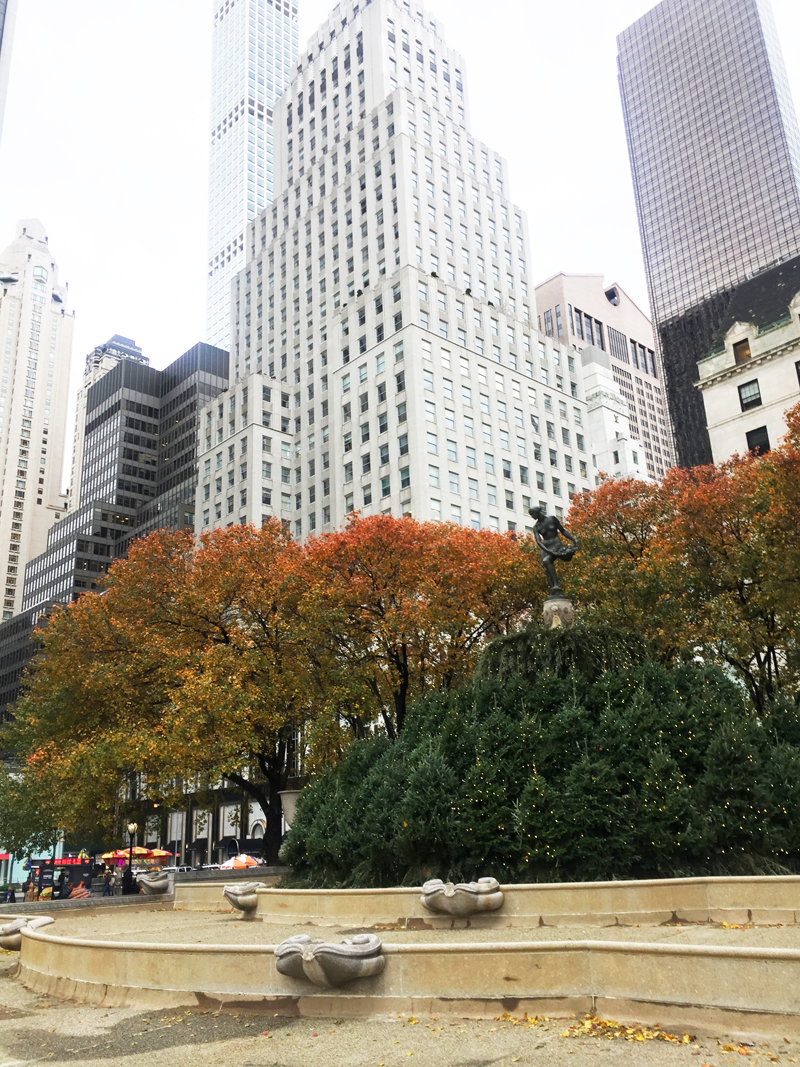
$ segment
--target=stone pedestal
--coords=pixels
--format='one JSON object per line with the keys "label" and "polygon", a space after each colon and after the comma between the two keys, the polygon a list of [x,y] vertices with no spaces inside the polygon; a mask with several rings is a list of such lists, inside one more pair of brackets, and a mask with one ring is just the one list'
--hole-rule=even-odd
{"label": "stone pedestal", "polygon": [[296,789],[278,791],[281,798],[283,815],[287,827],[291,826],[295,815],[297,800],[301,791]]}
{"label": "stone pedestal", "polygon": [[574,607],[571,600],[563,596],[551,596],[544,601],[543,616],[545,628],[550,629],[561,627],[572,628],[574,621]]}

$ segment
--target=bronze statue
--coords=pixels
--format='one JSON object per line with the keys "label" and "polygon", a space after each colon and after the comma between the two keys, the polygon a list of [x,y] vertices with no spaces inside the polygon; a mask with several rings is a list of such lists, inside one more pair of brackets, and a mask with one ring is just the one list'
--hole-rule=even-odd
{"label": "bronze statue", "polygon": [[[542,554],[541,559],[550,587],[550,597],[564,597],[563,591],[559,585],[555,567],[555,559],[570,561],[578,549],[578,542],[562,525],[556,516],[548,516],[542,507],[533,507],[528,512],[536,521],[533,531],[533,536]],[[561,540],[561,535],[572,543],[566,544]]]}

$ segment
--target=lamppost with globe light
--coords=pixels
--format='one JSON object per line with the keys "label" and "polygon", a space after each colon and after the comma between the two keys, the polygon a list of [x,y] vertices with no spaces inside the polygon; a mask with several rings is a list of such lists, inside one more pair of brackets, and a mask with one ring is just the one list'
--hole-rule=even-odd
{"label": "lamppost with globe light", "polygon": [[133,874],[132,867],[134,840],[138,827],[137,823],[132,821],[128,823],[127,828],[130,838],[129,858],[128,879],[128,892],[133,893]]}

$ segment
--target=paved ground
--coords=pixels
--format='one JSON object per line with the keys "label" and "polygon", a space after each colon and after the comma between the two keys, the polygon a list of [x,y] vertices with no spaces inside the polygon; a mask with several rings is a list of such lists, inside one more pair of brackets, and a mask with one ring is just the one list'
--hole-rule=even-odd
{"label": "paved ground", "polygon": [[[652,1067],[722,1067],[726,1064],[800,1063],[800,1042],[777,1039],[746,1047],[723,1036],[685,1041],[680,1033],[675,1043],[655,1039],[653,1032],[631,1029],[612,1039],[605,1030],[586,1031],[583,1020],[526,1020],[462,1021],[399,1018],[371,1022],[291,1019],[259,1014],[176,1013],[77,1006],[30,993],[8,976],[16,961],[15,954],[0,954],[0,1067],[26,1067],[56,1063],[101,1067],[112,1062],[119,1067],[364,1067],[505,1067],[514,1063],[524,1067]],[[56,921],[60,934],[134,940],[273,943],[297,930],[235,920],[232,916],[106,909],[95,917],[79,914]],[[548,928],[522,931],[483,931],[479,936],[495,939],[612,938],[622,940],[675,940],[698,943],[800,946],[800,929],[793,927],[748,929],[696,926],[589,929]],[[475,939],[477,931],[417,932],[385,931],[386,940]],[[328,928],[322,936],[333,938],[342,932]]]}
{"label": "paved ground", "polygon": [[51,1064],[97,1067],[113,1063],[119,1067],[399,1067],[511,1067],[598,1067],[691,1067],[800,1062],[800,1043],[775,1040],[748,1047],[712,1037],[678,1044],[649,1039],[650,1032],[632,1032],[633,1040],[583,1035],[562,1037],[571,1021],[538,1021],[535,1025],[512,1019],[481,1022],[399,1018],[381,1022],[292,1020],[254,1014],[224,1015],[101,1009],[78,1006],[31,994],[6,976],[0,979],[0,1067],[29,1067]]}

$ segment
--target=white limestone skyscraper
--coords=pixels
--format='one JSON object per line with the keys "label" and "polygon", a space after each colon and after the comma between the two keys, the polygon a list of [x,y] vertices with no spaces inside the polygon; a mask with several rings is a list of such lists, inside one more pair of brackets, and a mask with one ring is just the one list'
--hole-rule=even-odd
{"label": "white limestone skyscraper", "polygon": [[25,564],[45,550],[48,528],[63,514],[66,501],[61,490],[74,315],[67,308],[68,289],[58,281],[58,270],[41,223],[36,219],[18,222],[16,238],[0,255],[0,343],[3,361],[0,383],[0,453],[3,459],[3,476],[0,485],[0,576],[3,580],[2,619],[9,619],[21,609]]}
{"label": "white limestone skyscraper", "polygon": [[297,0],[213,0],[208,259],[206,340],[210,343],[227,350],[230,340],[230,282],[244,263],[244,242],[247,223],[264,209],[273,196],[273,106],[288,82],[289,72],[297,57],[298,26]]}
{"label": "white limestone skyscraper", "polygon": [[18,0],[0,0],[0,142],[2,138],[3,121],[10,68],[12,39],[17,5]]}
{"label": "white limestone skyscraper", "polygon": [[372,0],[338,6],[307,44],[275,109],[275,195],[271,206],[247,226],[244,266],[231,288],[231,386],[201,413],[196,530],[277,515],[299,537],[339,526],[353,510],[439,519],[506,532],[533,526],[527,511],[533,503],[563,515],[574,495],[594,485],[579,354],[539,332],[528,266],[530,251],[525,214],[509,198],[506,161],[471,133],[461,57],[445,43],[441,25],[415,3]]}

